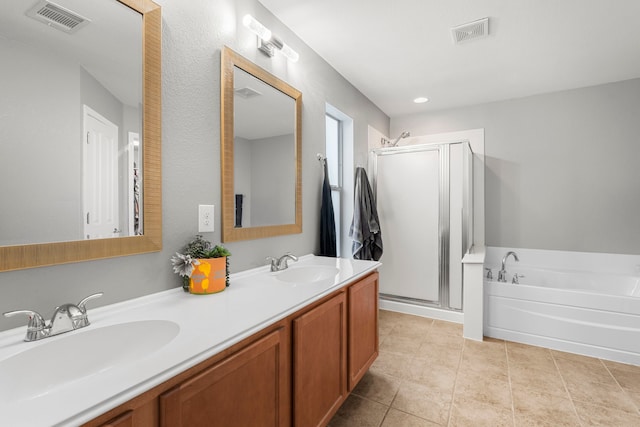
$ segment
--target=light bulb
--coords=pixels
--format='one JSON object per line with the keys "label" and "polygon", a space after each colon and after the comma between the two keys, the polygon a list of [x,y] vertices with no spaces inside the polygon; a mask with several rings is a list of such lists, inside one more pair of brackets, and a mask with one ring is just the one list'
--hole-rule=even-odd
{"label": "light bulb", "polygon": [[283,43],[282,46],[281,51],[283,55],[293,62],[297,62],[299,58],[299,54],[297,52],[287,45]]}
{"label": "light bulb", "polygon": [[419,98],[415,98],[413,102],[418,104],[423,103],[425,103],[429,101],[429,99],[425,97],[417,97]]}
{"label": "light bulb", "polygon": [[259,36],[262,40],[267,41],[271,38],[272,34],[270,30],[263,25],[252,16],[248,14],[243,17],[243,22],[244,26],[251,30],[254,33]]}

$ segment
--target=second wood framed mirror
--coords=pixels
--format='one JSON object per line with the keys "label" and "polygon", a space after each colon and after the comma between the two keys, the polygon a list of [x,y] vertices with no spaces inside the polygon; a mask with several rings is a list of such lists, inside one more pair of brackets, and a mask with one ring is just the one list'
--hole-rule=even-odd
{"label": "second wood framed mirror", "polygon": [[302,93],[227,47],[222,49],[221,74],[221,138],[222,184],[222,242],[256,239],[302,232],[301,167],[301,113]]}

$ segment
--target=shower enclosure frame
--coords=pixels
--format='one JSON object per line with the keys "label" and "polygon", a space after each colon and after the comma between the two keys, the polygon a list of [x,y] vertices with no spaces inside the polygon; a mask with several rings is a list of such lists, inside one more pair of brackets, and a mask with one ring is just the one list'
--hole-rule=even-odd
{"label": "shower enclosure frame", "polygon": [[[439,167],[438,176],[439,182],[438,205],[438,300],[428,300],[380,292],[380,298],[387,300],[453,311],[462,312],[463,308],[460,302],[460,308],[450,306],[450,259],[451,213],[450,209],[451,197],[450,191],[451,185],[450,175],[451,171],[451,145],[464,144],[467,148],[462,150],[462,211],[461,215],[462,231],[462,252],[466,253],[473,244],[473,154],[469,141],[464,141],[432,143],[426,144],[377,148],[370,151],[369,173],[372,178],[372,187],[377,204],[378,190],[379,158],[385,156],[415,153],[429,151],[437,151],[439,158]],[[463,288],[459,290],[462,294]]]}

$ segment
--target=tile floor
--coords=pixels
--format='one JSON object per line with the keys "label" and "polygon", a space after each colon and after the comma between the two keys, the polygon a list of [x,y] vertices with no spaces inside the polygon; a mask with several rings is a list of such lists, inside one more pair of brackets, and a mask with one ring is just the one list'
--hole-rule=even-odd
{"label": "tile floor", "polygon": [[640,427],[640,367],[616,363],[537,347],[491,339],[480,342],[462,339],[462,325],[381,310],[380,315],[380,354],[374,364],[330,422],[329,427],[347,427],[500,426],[575,426]]}

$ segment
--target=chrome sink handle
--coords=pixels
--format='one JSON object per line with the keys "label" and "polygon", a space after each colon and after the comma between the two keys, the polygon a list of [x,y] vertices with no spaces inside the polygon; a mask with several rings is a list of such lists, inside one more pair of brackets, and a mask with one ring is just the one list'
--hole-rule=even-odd
{"label": "chrome sink handle", "polygon": [[270,271],[272,272],[276,272],[278,271],[278,267],[277,263],[278,261],[276,258],[269,256],[264,259],[268,262],[270,262]]}
{"label": "chrome sink handle", "polygon": [[37,340],[49,336],[49,330],[43,317],[38,313],[34,311],[30,310],[16,310],[14,311],[6,312],[2,315],[9,318],[17,315],[26,314],[29,318],[29,322],[27,328],[27,332],[25,336],[24,341],[28,342]]}
{"label": "chrome sink handle", "polygon": [[103,292],[100,292],[93,294],[86,297],[80,301],[77,305],[77,306],[82,312],[86,314],[86,303],[91,300],[96,299],[103,296],[104,294]]}
{"label": "chrome sink handle", "polygon": [[77,304],[77,308],[81,311],[81,315],[73,322],[76,323],[75,329],[87,326],[90,324],[87,314],[86,303],[91,300],[96,299],[103,296],[104,294],[103,292],[99,292],[88,296],[83,299]]}

